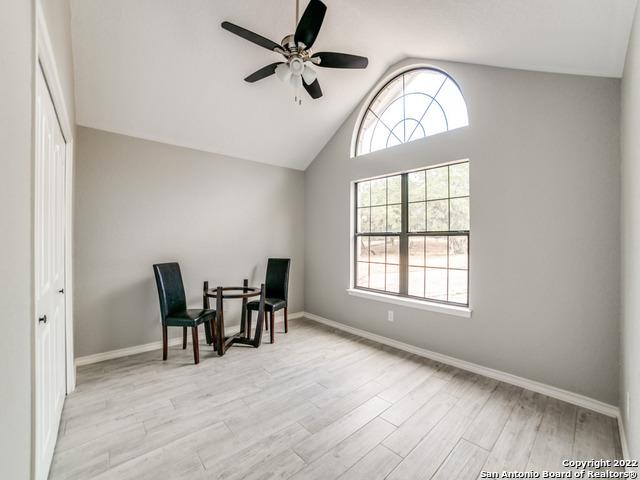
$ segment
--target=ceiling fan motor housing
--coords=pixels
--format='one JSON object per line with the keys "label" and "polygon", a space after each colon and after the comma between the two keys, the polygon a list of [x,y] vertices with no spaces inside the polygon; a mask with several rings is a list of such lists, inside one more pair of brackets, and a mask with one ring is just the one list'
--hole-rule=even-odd
{"label": "ceiling fan motor housing", "polygon": [[295,41],[293,33],[289,35],[285,36],[282,41],[281,44],[284,50],[289,52],[294,53],[298,51],[298,47]]}

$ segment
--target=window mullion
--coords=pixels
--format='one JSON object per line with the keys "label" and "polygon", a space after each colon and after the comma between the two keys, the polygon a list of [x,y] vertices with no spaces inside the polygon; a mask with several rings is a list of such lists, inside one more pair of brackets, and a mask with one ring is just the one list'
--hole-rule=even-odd
{"label": "window mullion", "polygon": [[400,294],[404,295],[408,295],[408,210],[408,174],[406,173],[401,175],[401,230],[399,246],[400,248],[400,282],[399,286]]}

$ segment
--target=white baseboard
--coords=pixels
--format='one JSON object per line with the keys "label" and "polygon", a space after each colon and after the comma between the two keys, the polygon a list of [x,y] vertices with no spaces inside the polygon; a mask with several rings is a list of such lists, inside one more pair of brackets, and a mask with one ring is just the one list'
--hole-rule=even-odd
{"label": "white baseboard", "polygon": [[[408,344],[330,320],[308,312],[304,312],[303,317],[308,319],[355,335],[423,357],[481,375],[514,385],[564,401],[611,417],[618,418],[620,413],[618,407],[593,399],[589,397],[528,379],[442,354]],[[622,435],[622,441],[626,443]]]}
{"label": "white baseboard", "polygon": [[[79,357],[75,359],[75,366],[81,366],[96,363],[112,359],[133,355],[154,350],[158,350],[162,348],[162,341],[157,341],[141,345],[103,352],[95,354]],[[181,345],[183,338],[177,337],[175,338],[170,338],[168,342],[169,346]]]}
{"label": "white baseboard", "polygon": [[624,424],[621,413],[619,410],[617,417],[617,420],[620,437],[623,456],[624,460],[630,460],[629,449]]}
{"label": "white baseboard", "polygon": [[[159,341],[149,343],[115,350],[79,357],[75,359],[75,363],[76,367],[100,362],[108,360],[137,354],[160,349],[162,348],[162,342]],[[177,337],[175,338],[170,338],[168,342],[169,346],[181,345],[182,341],[182,337]],[[289,320],[293,320],[304,316],[304,312],[296,312],[288,315]],[[275,323],[283,323],[284,320],[282,315],[276,315]]]}

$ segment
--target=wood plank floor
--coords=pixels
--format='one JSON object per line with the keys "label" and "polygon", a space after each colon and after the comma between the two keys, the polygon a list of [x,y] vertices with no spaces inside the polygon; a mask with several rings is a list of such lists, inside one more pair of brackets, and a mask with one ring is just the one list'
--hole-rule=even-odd
{"label": "wood plank floor", "polygon": [[162,362],[159,350],[78,368],[78,389],[67,398],[50,476],[51,480],[72,479],[312,479],[459,479],[477,479],[482,470],[562,470],[561,459],[622,458],[614,419],[528,391],[393,349],[305,320],[296,320],[287,335],[278,333],[274,346],[266,342],[259,350],[235,346],[222,358],[217,357],[208,346],[201,344],[201,364],[193,366],[191,349],[170,348],[168,362]]}

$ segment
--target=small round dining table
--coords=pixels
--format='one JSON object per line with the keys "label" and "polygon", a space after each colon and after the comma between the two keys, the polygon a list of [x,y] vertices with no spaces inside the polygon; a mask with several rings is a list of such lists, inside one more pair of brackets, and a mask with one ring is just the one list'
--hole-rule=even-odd
{"label": "small round dining table", "polygon": [[[213,347],[219,356],[223,356],[231,345],[236,344],[248,345],[257,348],[260,346],[262,338],[262,332],[264,321],[264,284],[259,288],[248,286],[248,281],[246,278],[241,287],[232,286],[209,288],[208,282],[204,282],[203,293],[203,309],[210,309],[210,298],[216,298],[216,314],[212,339]],[[234,335],[225,336],[224,315],[224,300],[237,299],[242,300],[242,305],[240,331]],[[260,297],[260,304],[254,337],[251,338],[250,326],[247,325],[247,306],[248,300],[256,297]]]}

